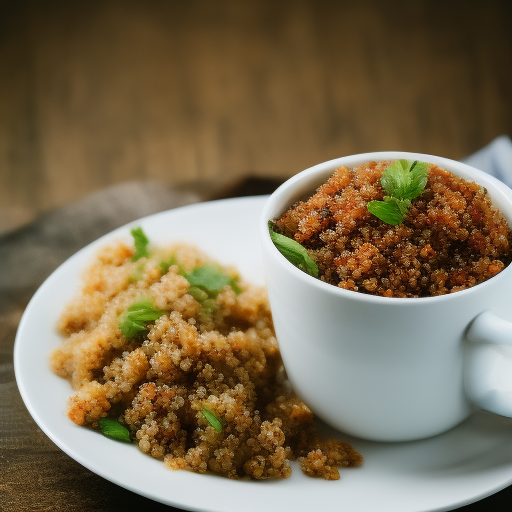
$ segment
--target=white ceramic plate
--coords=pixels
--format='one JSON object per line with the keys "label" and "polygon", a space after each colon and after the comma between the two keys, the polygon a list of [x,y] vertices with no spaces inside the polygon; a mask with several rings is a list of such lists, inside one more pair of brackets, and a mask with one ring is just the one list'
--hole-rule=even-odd
{"label": "white ceramic plate", "polygon": [[283,481],[234,481],[214,476],[167,470],[161,462],[143,454],[137,447],[115,442],[74,424],[65,415],[66,400],[72,392],[68,382],[54,375],[48,365],[49,353],[62,342],[55,330],[56,321],[65,304],[78,288],[81,271],[86,268],[99,247],[118,237],[130,239],[129,229],[141,225],[150,239],[157,244],[184,241],[195,244],[222,263],[236,265],[243,276],[257,283],[263,283],[258,234],[258,219],[266,197],[255,197],[219,201],[189,206],[147,217],[117,230],[86,247],[68,260],[49,277],[33,297],[24,314],[17,334],[14,353],[16,377],[21,394],[29,411],[42,430],[68,455],[95,473],[123,487],[154,500],[188,510],[215,512],[251,512],[292,510],[297,512],[346,510],[352,512],[428,512],[449,510],[481,499],[512,484],[512,420],[479,413],[448,433],[419,442],[397,443],[375,443],[342,436],[365,456],[363,467],[343,470],[339,481],[326,481],[308,478],[295,465],[292,477]]}

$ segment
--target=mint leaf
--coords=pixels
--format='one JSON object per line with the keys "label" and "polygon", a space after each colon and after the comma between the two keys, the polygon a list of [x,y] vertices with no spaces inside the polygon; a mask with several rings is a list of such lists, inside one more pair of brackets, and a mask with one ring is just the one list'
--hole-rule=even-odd
{"label": "mint leaf", "polygon": [[398,208],[403,217],[407,215],[411,202],[409,199],[397,199],[396,197],[386,196],[385,195],[384,200],[387,203],[394,203]]}
{"label": "mint leaf", "polygon": [[210,425],[219,433],[223,431],[223,426],[221,421],[220,420],[213,412],[206,408],[203,408],[201,412],[204,416]]}
{"label": "mint leaf", "polygon": [[136,269],[129,277],[129,281],[134,283],[140,280],[144,272],[145,267],[144,267],[143,263],[136,268]]}
{"label": "mint leaf", "polygon": [[410,184],[407,191],[402,197],[402,199],[407,199],[411,200],[419,196],[423,191],[426,185],[429,171],[429,167],[427,163],[423,162],[415,161],[412,165],[409,172],[411,177]]}
{"label": "mint leaf", "polygon": [[201,304],[202,310],[206,313],[210,315],[216,312],[219,308],[220,307],[218,302],[215,299],[209,298],[200,303]]}
{"label": "mint leaf", "polygon": [[149,253],[148,248],[149,240],[140,226],[131,230],[130,232],[134,240],[135,252],[132,256],[132,261],[136,261],[143,257],[148,257]]}
{"label": "mint leaf", "polygon": [[409,171],[410,163],[406,160],[398,160],[385,168],[382,174],[381,181],[382,186],[389,196],[393,196],[399,198],[403,198],[404,193],[406,193],[411,181],[411,177]]}
{"label": "mint leaf", "polygon": [[129,430],[117,420],[106,418],[99,418],[98,423],[99,427],[102,434],[107,437],[119,441],[131,443],[130,434]]}
{"label": "mint leaf", "polygon": [[379,201],[375,200],[368,203],[367,208],[369,212],[384,222],[391,225],[397,225],[402,223],[404,217],[398,204],[394,201]]}
{"label": "mint leaf", "polygon": [[409,208],[411,204],[411,200],[419,196],[423,191],[426,185],[428,177],[429,167],[427,163],[417,161],[411,162],[407,160],[397,160],[385,168],[382,174],[381,181],[381,185],[388,195],[384,197],[384,201],[372,201],[367,204],[368,211],[383,221],[392,225],[396,225],[401,223],[408,213]]}
{"label": "mint leaf", "polygon": [[242,291],[238,284],[236,279],[226,273],[218,266],[212,263],[207,263],[202,266],[194,268],[191,272],[183,273],[184,277],[189,281],[192,291],[192,295],[194,292],[194,288],[202,290],[207,293],[209,297],[216,297],[223,289],[227,285],[231,287],[235,293],[239,294]]}
{"label": "mint leaf", "polygon": [[294,240],[281,234],[275,232],[274,230],[272,221],[269,221],[268,226],[271,239],[276,247],[286,259],[301,270],[314,277],[318,277],[318,267],[316,263],[309,255],[307,251],[304,247]]}
{"label": "mint leaf", "polygon": [[152,301],[148,300],[142,300],[131,305],[119,318],[119,327],[125,338],[130,339],[143,335],[148,331],[148,324],[155,321],[165,313],[155,307]]}
{"label": "mint leaf", "polygon": [[162,275],[166,274],[171,266],[175,265],[179,267],[178,261],[175,255],[173,253],[168,260],[164,260],[159,263],[159,268],[161,269]]}
{"label": "mint leaf", "polygon": [[194,268],[191,272],[179,272],[190,282],[189,294],[193,296],[200,304],[203,312],[210,315],[216,312],[219,308],[219,304],[215,299],[220,292],[227,286],[230,286],[236,294],[240,294],[243,290],[238,286],[237,278],[229,275],[220,267],[212,263],[206,263],[204,266]]}
{"label": "mint leaf", "polygon": [[400,199],[413,199],[422,193],[425,187],[428,177],[429,167],[426,163],[417,161],[411,162],[407,160],[398,160],[384,169],[381,179],[381,185],[388,195]]}
{"label": "mint leaf", "polygon": [[188,293],[195,299],[199,302],[202,302],[208,299],[209,297],[208,293],[204,290],[203,289],[196,286],[191,286],[189,289]]}

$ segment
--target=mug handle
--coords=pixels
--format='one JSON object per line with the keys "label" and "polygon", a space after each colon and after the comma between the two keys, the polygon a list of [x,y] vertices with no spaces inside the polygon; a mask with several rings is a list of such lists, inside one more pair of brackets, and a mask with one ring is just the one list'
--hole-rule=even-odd
{"label": "mug handle", "polygon": [[507,417],[512,417],[512,323],[504,320],[495,315],[490,309],[479,314],[471,323],[466,336],[468,340],[472,342],[467,344],[465,367],[465,386],[467,395],[470,401],[483,410]]}

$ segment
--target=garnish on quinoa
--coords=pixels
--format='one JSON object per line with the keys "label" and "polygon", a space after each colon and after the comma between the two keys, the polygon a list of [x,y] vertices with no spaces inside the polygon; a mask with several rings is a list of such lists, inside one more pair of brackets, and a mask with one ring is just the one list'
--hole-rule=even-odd
{"label": "garnish on quinoa", "polygon": [[145,266],[142,264],[141,263],[129,277],[129,280],[132,282],[136,282],[141,279],[145,269]]}
{"label": "garnish on quinoa", "polygon": [[[68,416],[75,424],[93,427],[134,441],[142,452],[161,460],[171,469],[184,469],[200,473],[211,472],[231,478],[272,479],[287,478],[293,470],[290,461],[297,459],[304,474],[327,479],[339,479],[338,468],[361,465],[362,456],[349,445],[337,439],[325,439],[320,436],[309,408],[292,391],[287,381],[275,335],[265,290],[241,282],[235,271],[221,266],[193,247],[180,245],[166,249],[154,247],[146,258],[144,276],[135,282],[129,279],[138,263],[131,261],[132,251],[126,245],[119,244],[104,248],[86,276],[83,288],[61,317],[60,328],[66,339],[52,355],[52,367],[57,374],[70,380],[76,393],[69,399]],[[126,427],[128,434],[118,434],[120,427]]]}
{"label": "garnish on quinoa", "polygon": [[210,425],[220,434],[223,430],[223,426],[221,421],[220,420],[213,412],[206,408],[203,408],[201,411],[204,416]]}
{"label": "garnish on quinoa", "polygon": [[318,277],[318,268],[316,263],[309,255],[307,251],[303,246],[293,239],[276,232],[273,222],[271,221],[268,222],[270,236],[274,244],[284,257],[294,265],[303,271],[314,277]]}
{"label": "garnish on quinoa", "polygon": [[160,269],[162,274],[166,274],[168,272],[170,267],[174,265],[177,265],[177,260],[174,254],[172,254],[169,258],[162,261],[160,261],[159,266]]}
{"label": "garnish on quinoa", "polygon": [[140,226],[131,230],[131,234],[134,240],[135,251],[132,257],[132,261],[137,261],[142,258],[149,256],[148,246],[149,244],[149,240]]}
{"label": "garnish on quinoa", "polygon": [[382,173],[381,184],[387,194],[383,201],[377,200],[370,201],[367,205],[368,210],[377,217],[388,224],[393,225],[401,224],[406,216],[411,205],[411,200],[419,196],[423,191],[427,182],[429,167],[426,163],[417,161],[411,162],[407,160],[399,160],[387,166]]}
{"label": "garnish on quinoa", "polygon": [[410,298],[436,296],[460,291],[476,285],[496,275],[512,262],[512,231],[502,213],[494,206],[485,188],[475,183],[463,179],[435,165],[417,161],[397,160],[398,161],[367,162],[352,168],[341,166],[306,200],[298,201],[274,221],[275,229],[301,245],[318,266],[318,279],[347,290],[388,297]]}
{"label": "garnish on quinoa", "polygon": [[124,442],[131,443],[130,433],[128,429],[118,421],[114,419],[106,418],[99,418],[97,422],[99,427],[102,434],[107,437],[112,439]]}
{"label": "garnish on quinoa", "polygon": [[223,290],[225,286],[230,286],[236,294],[241,293],[241,290],[237,283],[237,278],[231,276],[226,273],[217,265],[210,263],[205,264],[196,268],[189,272],[184,272],[183,274],[193,288],[204,291],[210,297],[215,297]]}
{"label": "garnish on quinoa", "polygon": [[132,339],[136,337],[144,335],[148,330],[148,324],[155,321],[163,315],[164,311],[157,309],[151,300],[141,300],[129,306],[125,312],[119,317],[119,327],[123,335],[128,339]]}

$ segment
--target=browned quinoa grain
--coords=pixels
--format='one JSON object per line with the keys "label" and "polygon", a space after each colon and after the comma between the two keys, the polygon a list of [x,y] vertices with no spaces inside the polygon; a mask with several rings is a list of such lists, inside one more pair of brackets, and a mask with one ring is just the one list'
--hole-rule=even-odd
{"label": "browned quinoa grain", "polygon": [[309,199],[297,202],[275,222],[278,231],[303,245],[319,267],[319,279],[348,290],[389,297],[426,297],[456,292],[471,287],[492,277],[509,265],[512,259],[512,232],[506,220],[499,210],[493,207],[485,188],[457,177],[431,163],[427,184],[422,194],[412,201],[412,205],[403,223],[395,226],[385,223],[368,212],[367,203],[373,200],[382,200],[385,193],[380,182],[382,172],[391,161],[381,162],[370,162],[354,168],[340,167]]}
{"label": "browned quinoa grain", "polygon": [[[183,245],[155,252],[148,258],[131,261],[133,250],[120,242],[102,250],[84,276],[83,288],[65,310],[59,322],[59,329],[66,338],[61,346],[52,353],[51,360],[55,373],[70,380],[76,393],[69,401],[68,415],[75,424],[97,428],[99,418],[106,417],[117,419],[127,426],[142,452],[164,461],[170,469],[185,469],[201,473],[212,472],[231,478],[285,478],[291,475],[290,460],[299,459],[301,469],[306,475],[328,479],[339,479],[338,468],[361,465],[362,457],[349,445],[336,439],[322,439],[317,430],[311,411],[291,390],[287,381],[274,332],[265,290],[242,283],[239,294],[228,284],[215,298],[215,307],[206,308],[190,294],[190,283],[180,273],[180,269],[188,272],[207,263],[209,259],[195,248]],[[137,341],[127,340],[120,331],[118,317],[132,304],[141,298],[150,299],[166,313],[155,321],[144,338]],[[204,409],[214,412],[224,426],[218,433],[202,414]],[[164,273],[158,264],[172,257],[176,263]],[[234,269],[224,269],[233,278],[237,277]]]}

